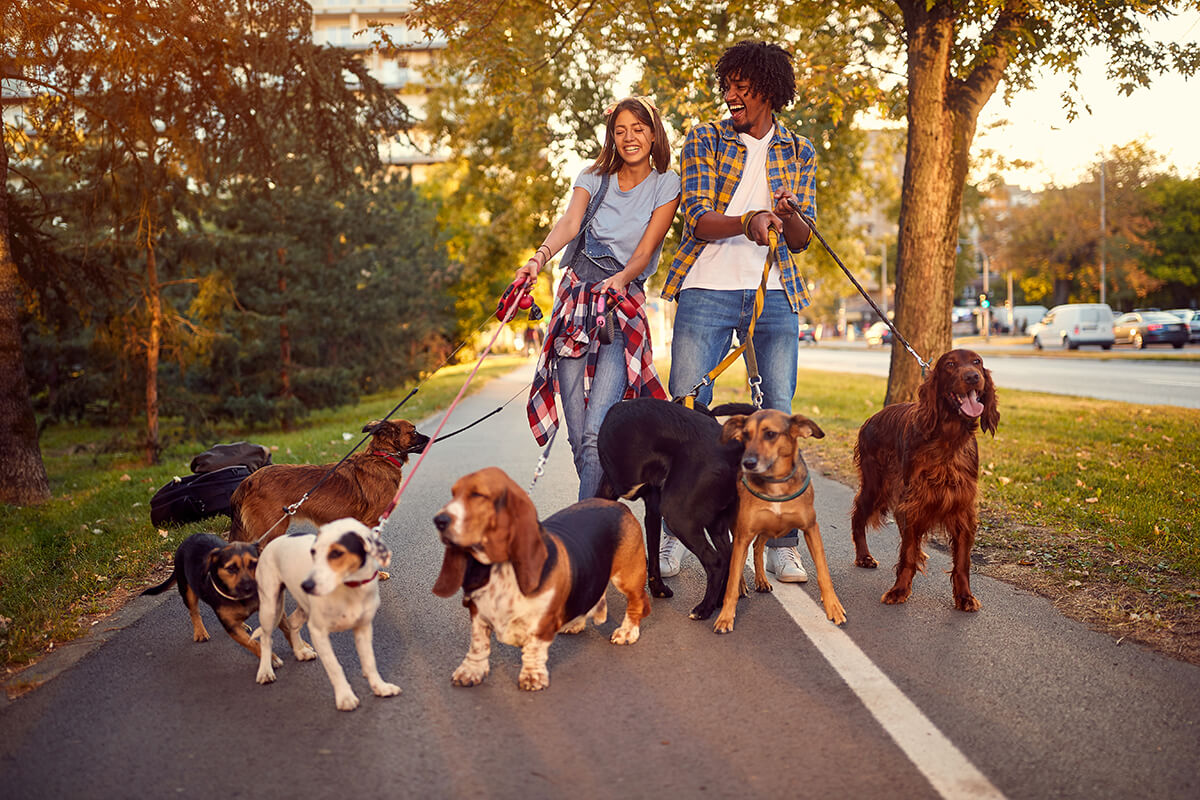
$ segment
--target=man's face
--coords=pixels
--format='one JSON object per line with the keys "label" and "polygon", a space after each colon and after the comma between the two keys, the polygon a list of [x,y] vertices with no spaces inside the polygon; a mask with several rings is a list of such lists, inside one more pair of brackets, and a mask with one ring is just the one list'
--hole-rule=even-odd
{"label": "man's face", "polygon": [[750,82],[738,75],[731,75],[723,97],[729,110],[734,129],[740,133],[750,132],[757,136],[763,135],[769,127],[772,116],[772,109],[766,98],[752,91]]}

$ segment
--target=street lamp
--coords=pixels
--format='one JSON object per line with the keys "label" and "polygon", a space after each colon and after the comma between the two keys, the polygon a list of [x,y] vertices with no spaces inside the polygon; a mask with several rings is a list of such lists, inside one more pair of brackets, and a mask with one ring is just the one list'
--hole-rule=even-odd
{"label": "street lamp", "polygon": [[1105,159],[1103,148],[1100,153],[1100,173],[1099,180],[1100,202],[1100,229],[1099,252],[1099,276],[1100,280],[1099,293],[1099,300],[1101,304],[1106,304],[1106,210],[1105,187]]}

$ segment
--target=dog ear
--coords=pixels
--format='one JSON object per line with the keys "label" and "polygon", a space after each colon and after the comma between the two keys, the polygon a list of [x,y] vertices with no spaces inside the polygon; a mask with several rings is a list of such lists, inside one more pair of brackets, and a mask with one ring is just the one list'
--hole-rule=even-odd
{"label": "dog ear", "polygon": [[994,437],[997,429],[999,420],[998,401],[991,373],[988,369],[983,369],[985,381],[984,396],[984,412],[981,417],[981,429],[985,432],[990,432]]}
{"label": "dog ear", "polygon": [[928,437],[932,437],[939,426],[942,414],[940,391],[939,387],[942,362],[945,357],[945,353],[937,361],[925,378],[918,390],[917,408],[915,417],[918,428]]}
{"label": "dog ear", "polygon": [[790,417],[790,428],[792,435],[801,438],[824,438],[825,434],[823,430],[812,420],[802,415],[797,414]]}
{"label": "dog ear", "polygon": [[391,558],[391,552],[378,535],[373,532],[371,534],[362,536],[367,553],[378,562],[380,566],[385,568],[389,566]]}
{"label": "dog ear", "polygon": [[437,596],[445,598],[451,597],[462,587],[466,572],[467,562],[466,552],[456,547],[448,546],[445,549],[441,570],[431,591]]}
{"label": "dog ear", "polygon": [[743,442],[744,427],[748,417],[742,415],[738,415],[729,418],[723,425],[720,439],[721,443],[726,443],[732,441]]}
{"label": "dog ear", "polygon": [[540,584],[543,568],[549,553],[543,540],[535,506],[530,498],[522,489],[510,480],[503,494],[503,510],[497,525],[499,529],[507,524],[508,548],[508,558],[513,565],[520,590],[525,595],[531,595]]}
{"label": "dog ear", "polygon": [[381,424],[381,420],[372,420],[363,426],[362,431],[364,433],[374,433],[375,429]]}

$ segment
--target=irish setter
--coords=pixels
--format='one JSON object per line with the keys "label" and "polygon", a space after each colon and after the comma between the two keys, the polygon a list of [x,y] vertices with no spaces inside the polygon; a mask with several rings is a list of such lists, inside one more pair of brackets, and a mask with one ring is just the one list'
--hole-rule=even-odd
{"label": "irish setter", "polygon": [[974,612],[981,607],[969,587],[970,558],[976,532],[976,500],[978,469],[977,427],[994,435],[1000,418],[994,384],[978,353],[959,348],[942,355],[920,387],[917,402],[891,404],[867,420],[860,428],[854,454],[861,480],[851,519],[857,567],[874,568],[878,565],[866,546],[866,529],[881,526],[884,513],[893,513],[901,538],[895,585],[880,598],[887,604],[904,603],[910,595],[915,571],[922,570],[927,557],[921,547],[924,537],[939,527],[948,535],[953,558],[951,580],[956,609]]}

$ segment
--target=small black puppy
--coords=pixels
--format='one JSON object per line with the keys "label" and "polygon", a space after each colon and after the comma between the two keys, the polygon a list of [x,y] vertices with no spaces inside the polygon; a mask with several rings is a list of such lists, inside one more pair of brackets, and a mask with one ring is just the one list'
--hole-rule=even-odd
{"label": "small black puppy", "polygon": [[645,507],[645,530],[650,592],[656,597],[670,597],[674,594],[661,578],[659,560],[660,529],[663,519],[673,534],[698,558],[705,569],[707,582],[704,598],[688,614],[692,619],[707,619],[721,604],[728,574],[731,545],[730,527],[737,512],[737,478],[742,450],[741,442],[720,442],[722,427],[713,417],[754,412],[754,407],[747,404],[726,404],[710,410],[698,403],[693,411],[676,402],[640,397],[615,404],[606,415],[598,435],[599,458],[605,474],[598,496],[608,499],[643,499]]}
{"label": "small black puppy", "polygon": [[162,583],[143,591],[142,595],[158,595],[176,583],[192,620],[194,642],[204,642],[210,639],[198,609],[198,599],[210,604],[229,636],[259,658],[260,654],[259,642],[250,638],[244,623],[249,616],[257,611],[259,605],[256,577],[259,552],[257,543],[231,542],[212,534],[196,533],[184,540],[175,552],[173,573]]}

